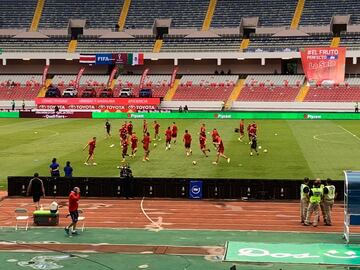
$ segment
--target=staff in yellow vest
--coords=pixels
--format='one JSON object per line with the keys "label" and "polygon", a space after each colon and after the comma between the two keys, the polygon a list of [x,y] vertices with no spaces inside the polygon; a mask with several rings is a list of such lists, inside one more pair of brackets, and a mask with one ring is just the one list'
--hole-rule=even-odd
{"label": "staff in yellow vest", "polygon": [[307,177],[305,177],[303,182],[300,187],[300,211],[301,223],[303,224],[305,221],[307,213],[307,209],[309,204],[309,194],[310,190],[309,185],[309,178]]}
{"label": "staff in yellow vest", "polygon": [[309,202],[310,202],[308,207],[306,219],[304,223],[305,227],[310,225],[310,220],[313,213],[314,213],[313,222],[313,226],[316,227],[318,223],[320,206],[321,200],[323,193],[321,187],[320,188],[321,183],[320,179],[317,178],[314,183],[314,187],[310,189],[309,196],[310,197]]}
{"label": "staff in yellow vest", "polygon": [[334,204],[334,200],[336,196],[336,191],[335,187],[332,183],[331,179],[329,177],[326,181],[326,185],[324,187],[323,194],[323,201],[325,217],[324,223],[325,221],[325,225],[330,226],[332,225],[332,218],[331,220],[332,209]]}

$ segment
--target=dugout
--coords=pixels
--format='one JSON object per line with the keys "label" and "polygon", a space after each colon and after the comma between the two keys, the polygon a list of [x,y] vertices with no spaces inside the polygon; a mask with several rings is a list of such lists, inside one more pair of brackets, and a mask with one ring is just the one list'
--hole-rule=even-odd
{"label": "dugout", "polygon": [[[189,198],[189,191],[190,181],[202,181],[202,193],[204,199],[234,199],[257,200],[298,200],[300,197],[300,187],[302,180],[262,179],[198,179],[194,178],[190,179],[178,178],[147,178],[133,177],[134,197],[180,198]],[[68,196],[73,187],[80,186],[82,197],[124,197],[124,180],[117,177],[77,177],[71,178],[59,177],[55,178],[51,177],[40,177],[43,181],[47,196]],[[8,196],[25,196],[28,185],[32,176],[12,176],[8,178]],[[343,181],[333,181],[338,193],[337,200],[342,200],[344,192],[344,185]]]}

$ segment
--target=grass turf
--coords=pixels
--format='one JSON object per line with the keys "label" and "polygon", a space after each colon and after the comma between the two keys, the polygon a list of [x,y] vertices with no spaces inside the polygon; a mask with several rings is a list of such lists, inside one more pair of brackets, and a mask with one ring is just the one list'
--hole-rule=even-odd
{"label": "grass turf", "polygon": [[[223,158],[218,165],[211,164],[215,159],[215,152],[208,134],[208,145],[212,151],[209,158],[204,157],[199,148],[198,133],[202,120],[180,120],[175,121],[179,128],[178,141],[169,151],[165,151],[165,143],[163,134],[161,142],[157,142],[157,147],[151,146],[150,162],[142,162],[143,149],[141,143],[136,157],[128,160],[135,176],[154,177],[220,178],[300,179],[304,176],[339,179],[343,179],[343,170],[348,169],[357,170],[360,166],[357,151],[360,146],[360,127],[357,121],[344,121],[306,120],[302,121],[270,120],[257,121],[259,128],[258,145],[263,146],[259,156],[249,156],[250,145],[238,141],[238,134],[233,131],[240,123],[236,120],[206,120],[207,131],[211,131],[215,126],[219,131],[225,146],[225,154],[231,158],[230,165]],[[0,172],[0,184],[3,188],[7,187],[5,181],[8,175],[31,175],[36,171],[43,175],[49,175],[49,165],[52,158],[56,156],[62,168],[67,160],[71,161],[76,176],[118,176],[119,172],[116,167],[121,161],[118,130],[124,120],[111,120],[113,137],[109,139],[105,139],[104,120],[86,119],[0,119],[0,163],[2,164]],[[86,166],[83,163],[88,152],[81,150],[92,136],[98,137],[95,159],[99,166]],[[182,141],[182,136],[185,129],[189,130],[193,138],[193,153],[192,157],[186,157]],[[134,128],[141,141],[142,120],[133,120]],[[161,135],[173,120],[159,120]],[[149,120],[151,133],[153,133],[152,124]],[[197,165],[192,165],[193,160],[197,160]],[[268,153],[261,152],[268,148]],[[112,148],[108,147],[112,144],[116,145]]]}

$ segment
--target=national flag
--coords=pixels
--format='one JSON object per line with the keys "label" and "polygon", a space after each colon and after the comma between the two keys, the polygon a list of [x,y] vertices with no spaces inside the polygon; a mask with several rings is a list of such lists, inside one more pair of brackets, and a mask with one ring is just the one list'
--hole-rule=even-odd
{"label": "national flag", "polygon": [[142,53],[134,53],[133,56],[132,65],[143,65],[144,63],[144,54]]}
{"label": "national flag", "polygon": [[80,56],[79,63],[84,64],[95,64],[96,62],[96,55],[94,54],[80,54]]}

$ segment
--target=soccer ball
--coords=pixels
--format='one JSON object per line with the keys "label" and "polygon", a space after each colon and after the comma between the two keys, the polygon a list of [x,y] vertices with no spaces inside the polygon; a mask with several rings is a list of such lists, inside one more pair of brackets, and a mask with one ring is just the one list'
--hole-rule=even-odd
{"label": "soccer ball", "polygon": [[274,135],[277,136],[279,134],[275,133]]}
{"label": "soccer ball", "polygon": [[152,145],[155,147],[158,145],[155,143]]}
{"label": "soccer ball", "polygon": [[263,152],[266,153],[269,151],[266,149],[265,148]]}
{"label": "soccer ball", "polygon": [[258,146],[258,149],[262,149],[262,147],[260,146]]}
{"label": "soccer ball", "polygon": [[251,140],[248,144],[250,144],[248,145],[252,144]]}
{"label": "soccer ball", "polygon": [[188,157],[190,155],[188,151],[186,154]]}
{"label": "soccer ball", "polygon": [[195,165],[198,163],[195,161],[193,161],[192,164]]}
{"label": "soccer ball", "polygon": [[250,152],[250,156],[253,156],[253,154],[254,153]]}

